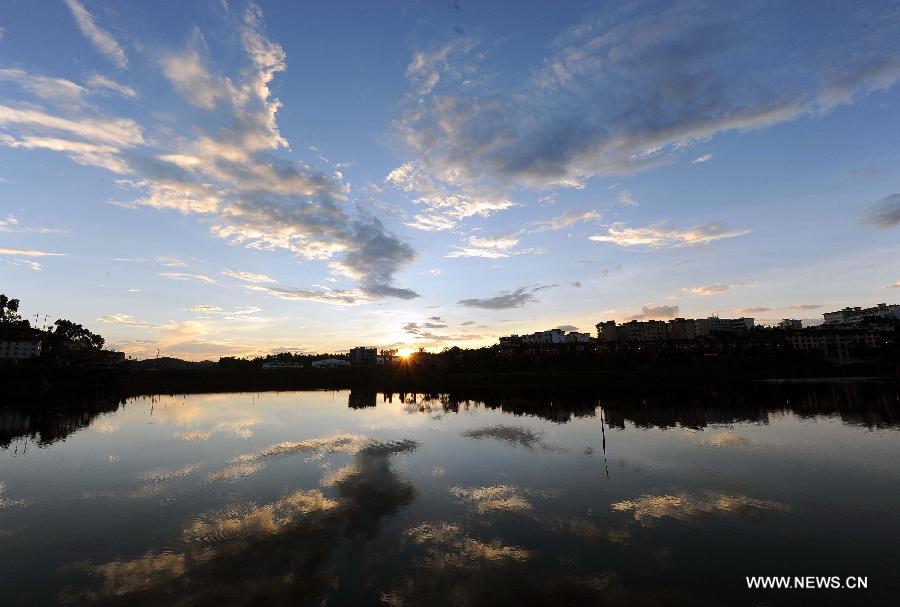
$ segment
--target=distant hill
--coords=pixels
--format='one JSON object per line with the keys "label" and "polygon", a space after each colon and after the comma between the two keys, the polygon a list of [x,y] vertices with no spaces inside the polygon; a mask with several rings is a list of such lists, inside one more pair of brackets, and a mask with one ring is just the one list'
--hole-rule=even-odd
{"label": "distant hill", "polygon": [[154,369],[169,370],[174,369],[191,369],[213,367],[217,364],[212,361],[187,361],[171,357],[161,357],[157,359],[149,359],[137,361],[131,361],[127,364],[132,368],[145,370]]}

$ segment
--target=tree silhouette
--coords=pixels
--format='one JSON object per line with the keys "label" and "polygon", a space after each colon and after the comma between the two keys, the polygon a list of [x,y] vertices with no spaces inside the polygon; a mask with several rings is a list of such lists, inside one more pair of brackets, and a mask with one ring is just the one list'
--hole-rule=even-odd
{"label": "tree silhouette", "polygon": [[28,320],[23,320],[18,312],[19,308],[19,299],[9,299],[5,294],[0,294],[0,329],[7,331],[11,329],[15,330],[30,329],[30,324]]}
{"label": "tree silhouette", "polygon": [[19,299],[10,299],[4,294],[0,294],[0,323],[9,324],[19,321],[20,317],[18,313],[19,303]]}
{"label": "tree silhouette", "polygon": [[54,324],[54,329],[47,334],[52,347],[77,347],[95,350],[101,350],[105,342],[103,337],[88,330],[81,325],[65,319],[57,319]]}

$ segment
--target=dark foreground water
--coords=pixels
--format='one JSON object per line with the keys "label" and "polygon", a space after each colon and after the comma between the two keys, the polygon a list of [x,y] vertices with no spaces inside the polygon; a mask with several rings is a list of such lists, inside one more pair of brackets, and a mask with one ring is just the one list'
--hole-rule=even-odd
{"label": "dark foreground water", "polygon": [[[900,587],[900,409],[895,392],[840,387],[790,396],[711,395],[694,402],[517,398],[460,401],[456,398],[328,392],[199,395],[132,399],[124,403],[93,403],[77,410],[0,410],[0,605],[117,603],[130,605],[263,604],[320,605],[641,605],[898,604]],[[745,577],[760,575],[866,577],[868,590],[747,590]]]}

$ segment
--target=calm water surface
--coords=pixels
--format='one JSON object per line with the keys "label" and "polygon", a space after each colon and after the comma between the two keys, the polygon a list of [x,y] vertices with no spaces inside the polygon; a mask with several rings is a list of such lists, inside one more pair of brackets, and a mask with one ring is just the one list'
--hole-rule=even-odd
{"label": "calm water surface", "polygon": [[[11,408],[0,410],[0,571],[3,605],[77,604],[180,605],[212,604],[409,605],[568,604],[894,604],[900,584],[900,437],[895,394],[859,399],[819,395],[794,402],[735,401],[663,407],[640,402],[498,400],[485,402],[337,391],[137,398],[80,412],[29,413]],[[744,578],[749,575],[868,576],[867,591],[747,591]]]}

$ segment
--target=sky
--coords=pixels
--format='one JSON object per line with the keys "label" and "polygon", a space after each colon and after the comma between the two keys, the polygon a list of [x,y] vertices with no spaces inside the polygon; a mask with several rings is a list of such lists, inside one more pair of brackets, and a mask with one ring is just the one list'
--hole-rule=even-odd
{"label": "sky", "polygon": [[499,336],[561,327],[590,332],[603,320],[750,316],[762,325],[790,317],[817,323],[826,310],[900,300],[900,6],[895,2],[470,2],[164,1],[8,0],[0,14],[0,291],[21,300],[21,313],[37,323],[67,317],[104,335],[109,346],[139,358],[160,354],[195,359],[283,352],[338,352],[357,345],[436,350],[494,344]]}

